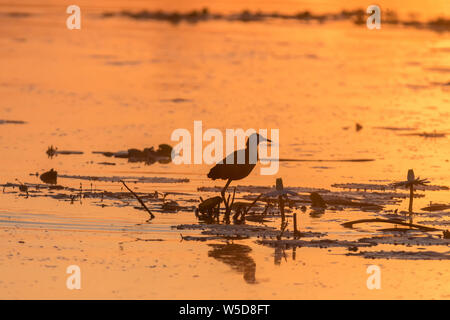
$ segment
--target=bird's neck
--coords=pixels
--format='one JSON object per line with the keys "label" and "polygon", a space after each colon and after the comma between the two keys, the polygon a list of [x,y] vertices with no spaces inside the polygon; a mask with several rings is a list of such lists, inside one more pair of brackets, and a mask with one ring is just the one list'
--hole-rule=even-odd
{"label": "bird's neck", "polygon": [[[247,162],[250,157],[250,152],[252,151],[248,141],[247,142],[245,152]],[[256,148],[255,153],[256,151],[256,160],[259,160],[258,146],[258,142],[255,147]]]}

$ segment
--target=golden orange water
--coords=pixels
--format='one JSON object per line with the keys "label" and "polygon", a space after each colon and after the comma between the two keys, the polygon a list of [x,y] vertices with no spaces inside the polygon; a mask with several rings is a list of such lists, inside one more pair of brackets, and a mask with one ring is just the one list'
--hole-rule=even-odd
{"label": "golden orange water", "polygon": [[[329,188],[332,183],[403,180],[409,168],[438,185],[450,185],[450,145],[447,138],[429,139],[403,135],[376,127],[410,127],[422,132],[449,132],[450,34],[382,24],[382,30],[371,30],[348,21],[319,24],[290,21],[275,21],[251,23],[216,21],[195,24],[140,21],[123,18],[101,19],[100,14],[106,11],[155,9],[185,11],[207,7],[214,12],[239,12],[244,9],[290,13],[306,10],[319,13],[338,12],[342,9],[365,8],[368,4],[361,1],[275,1],[96,1],[77,1],[82,11],[82,29],[71,31],[65,27],[67,1],[2,1],[0,8],[0,120],[24,120],[24,125],[0,124],[0,183],[16,181],[38,183],[39,179],[29,174],[56,168],[60,174],[103,176],[156,176],[188,178],[191,182],[182,184],[136,184],[139,191],[183,191],[198,199],[197,187],[221,185],[206,178],[208,165],[155,164],[150,166],[118,160],[116,166],[103,166],[98,163],[109,159],[91,151],[114,151],[170,144],[170,134],[177,128],[193,129],[193,120],[202,120],[205,128],[280,129],[280,157],[307,159],[337,159],[370,158],[374,162],[283,162],[276,176],[260,176],[258,166],[247,179],[238,183],[248,185],[274,185],[276,177],[282,177],[285,185]],[[196,222],[193,211],[159,215],[149,224],[145,213],[129,207],[99,207],[87,201],[81,204],[2,193],[0,197],[0,298],[115,298],[162,299],[246,298],[250,299],[353,298],[450,298],[450,269],[447,261],[366,260],[359,257],[346,257],[344,249],[297,248],[294,261],[291,250],[281,253],[255,244],[253,240],[235,241],[230,260],[225,258],[231,245],[224,242],[180,242],[179,232],[171,229],[172,225]],[[336,237],[356,238],[367,231],[342,229],[339,222],[371,215],[363,212],[329,212],[320,219],[300,215],[301,226],[316,231],[325,231]],[[424,20],[450,15],[449,1],[398,1],[376,1],[383,8],[390,8],[406,18],[413,14]],[[366,268],[372,264],[381,265],[383,281],[382,290],[368,290]],[[66,289],[66,267],[75,264],[82,269],[82,290]],[[428,193],[414,204],[420,207],[431,202],[448,202],[449,191]],[[84,151],[83,155],[59,156],[50,160],[44,152],[50,144],[62,149]],[[95,183],[97,187],[119,192],[121,187],[118,183]],[[253,270],[255,264],[255,284],[245,281],[244,274]],[[4,15],[11,12],[30,12],[32,16],[21,18]],[[60,180],[65,185],[78,188],[80,180]],[[137,238],[159,238],[161,242],[133,241]],[[364,126],[358,133],[354,128],[357,122]]]}

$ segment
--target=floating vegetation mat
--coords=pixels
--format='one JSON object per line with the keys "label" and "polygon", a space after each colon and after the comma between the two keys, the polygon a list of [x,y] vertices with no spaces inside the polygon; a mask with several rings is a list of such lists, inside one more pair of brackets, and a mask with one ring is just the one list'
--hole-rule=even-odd
{"label": "floating vegetation mat", "polygon": [[389,244],[396,245],[417,246],[450,246],[450,239],[445,239],[434,237],[428,235],[424,236],[407,236],[401,235],[403,236],[386,236],[366,238],[359,239],[359,242],[373,244]]}
{"label": "floating vegetation mat", "polygon": [[257,240],[257,243],[268,246],[273,247],[281,247],[285,248],[302,247],[327,248],[348,248],[351,250],[356,250],[360,247],[369,247],[374,246],[377,244],[365,243],[356,241],[336,240],[327,239],[319,240],[313,240],[307,241],[298,239],[276,240]]}
{"label": "floating vegetation mat", "polygon": [[[12,183],[0,184],[4,194],[16,194],[20,197],[25,198],[37,198],[42,197],[73,203],[78,202],[82,203],[89,200],[90,205],[105,207],[125,207],[130,206],[138,210],[143,210],[142,206],[136,203],[136,197],[131,193],[127,191],[109,191],[94,188],[91,183],[90,188],[83,189],[82,187],[76,188],[59,185],[41,184],[34,184],[28,183],[24,184]],[[188,202],[198,201],[193,199],[193,195],[188,193],[174,192],[168,192],[162,193],[155,191],[153,192],[134,192],[150,207],[151,211],[164,212],[193,211],[195,207]],[[182,206],[172,199],[166,199],[171,195],[175,195],[186,204]]]}
{"label": "floating vegetation mat", "polygon": [[[88,181],[88,183],[81,183],[79,188],[53,184],[13,183],[2,184],[3,193],[25,198],[45,197],[61,201],[104,207],[129,208],[147,211],[152,219],[158,219],[158,214],[165,213],[175,214],[193,212],[197,208],[199,212],[196,216],[198,224],[183,224],[172,226],[172,230],[179,230],[182,241],[237,241],[245,239],[253,239],[257,245],[284,249],[306,247],[304,248],[345,249],[363,258],[404,259],[430,259],[437,260],[448,259],[448,255],[429,250],[425,252],[424,248],[446,248],[450,246],[450,241],[446,228],[450,222],[442,217],[450,216],[450,212],[432,210],[413,214],[425,218],[413,230],[408,213],[394,208],[385,209],[384,206],[396,206],[411,195],[407,191],[401,192],[390,190],[369,192],[363,188],[374,185],[356,184],[344,185],[352,191],[333,191],[322,188],[294,187],[288,188],[268,186],[245,186],[241,185],[236,187],[236,202],[229,208],[228,219],[221,196],[219,187],[205,188],[198,188],[198,192],[187,193],[177,192],[144,192],[134,184],[126,187],[127,182],[139,184],[154,183],[187,183],[189,179],[160,177],[120,176],[87,176],[59,175],[58,178]],[[350,221],[343,216],[320,221],[326,223],[334,223],[342,233],[322,232],[307,225],[300,224],[299,230],[295,230],[296,219],[302,222],[304,216],[319,219],[328,212],[335,214],[342,210],[362,213],[364,219]],[[362,248],[393,245],[408,248],[416,248],[417,252],[395,251],[357,252]],[[347,224],[357,224],[359,220],[364,225],[364,237],[358,236],[359,228],[343,228]],[[203,208],[208,201],[212,202],[211,219],[204,219],[200,211],[208,216],[208,211]],[[381,221],[387,221],[392,225],[385,229],[376,229]],[[284,197],[285,212],[281,215],[279,197]],[[94,182],[104,182],[117,183],[114,187],[117,191],[108,190],[111,186]],[[373,236],[367,236],[367,223],[372,223]],[[447,204],[434,204],[433,208],[446,209]],[[430,190],[447,190],[447,188],[435,186]],[[414,197],[423,197],[425,194],[414,194]],[[363,213],[368,211],[372,214],[368,216]],[[281,221],[281,227],[276,225]],[[351,239],[346,238],[350,233]]]}
{"label": "floating vegetation mat", "polygon": [[[311,193],[318,193],[322,197],[326,204],[328,209],[335,210],[342,210],[347,208],[375,212],[379,212],[387,205],[398,205],[402,200],[410,197],[409,193],[400,188],[396,188],[400,191],[389,190],[380,188],[373,188],[377,191],[367,192],[369,186],[379,186],[381,185],[353,184],[336,184],[332,187],[342,187],[350,191],[333,191],[321,188],[295,187],[288,187],[284,189],[297,194],[289,196],[288,205],[293,207],[312,204]],[[238,185],[236,188],[236,193],[244,193],[243,198],[250,201],[254,200],[257,194],[262,194],[261,201],[266,201],[272,197],[265,196],[270,194],[274,189],[273,187],[249,186]],[[219,193],[222,188],[218,187],[203,187],[196,189],[200,192],[210,192]],[[432,187],[427,190],[447,190],[447,187]],[[426,195],[416,193],[413,198],[421,198]],[[385,190],[380,192],[377,190]]]}
{"label": "floating vegetation mat", "polygon": [[[223,238],[238,237],[242,237],[249,238],[253,237],[265,239],[266,238],[275,238],[281,235],[281,231],[273,227],[248,225],[234,225],[212,224],[187,224],[171,227],[178,230],[201,230],[201,235],[210,235]],[[326,233],[314,232],[302,232],[302,237],[322,237],[326,235]],[[294,238],[294,233],[290,231],[283,231],[282,236],[288,238]],[[184,235],[182,239],[187,239]],[[197,240],[199,238],[191,238]]]}
{"label": "floating vegetation mat", "polygon": [[[434,226],[450,226],[450,220],[432,221],[434,220],[424,220],[417,222],[420,224],[426,224]],[[448,213],[449,214],[450,216],[450,213]]]}
{"label": "floating vegetation mat", "polygon": [[[286,20],[293,21],[322,23],[336,21],[351,21],[357,25],[365,25],[367,17],[365,10],[361,9],[349,10],[345,10],[336,13],[318,14],[311,13],[310,11],[303,11],[292,14],[286,14],[275,12],[266,12],[245,10],[239,13],[234,13],[226,14],[210,12],[208,8],[204,8],[201,10],[194,10],[186,13],[161,11],[163,10],[153,11],[144,10],[140,11],[130,11],[126,10],[115,12],[110,11],[102,13],[102,18],[120,17],[124,17],[137,20],[146,20],[165,21],[174,24],[185,22],[193,24],[203,22],[220,20],[225,21],[258,22],[273,20]],[[413,20],[400,20],[395,12],[390,11],[388,16],[384,18],[383,23],[392,25],[432,30],[438,32],[450,31],[450,20],[443,18],[439,18],[431,20],[425,22]]]}
{"label": "floating vegetation mat", "polygon": [[109,177],[101,176],[90,176],[68,175],[59,175],[58,178],[74,179],[91,181],[108,182],[118,182],[123,181],[127,182],[144,183],[186,183],[190,180],[186,178],[178,178],[156,177],[132,176],[113,176]]}
{"label": "floating vegetation mat", "polygon": [[[388,184],[376,184],[354,183],[339,183],[331,185],[333,186],[331,187],[351,190],[363,191],[367,192],[368,191],[380,191],[397,190],[402,188],[396,186],[392,183]],[[445,186],[431,185],[418,185],[413,189],[424,191],[434,191],[449,190],[449,187]]]}
{"label": "floating vegetation mat", "polygon": [[[274,186],[266,186],[238,185],[232,189],[236,188],[236,193],[261,193],[265,194],[273,190]],[[314,192],[327,193],[331,191],[326,189],[320,188],[298,187],[289,187],[288,189],[298,193],[309,193]],[[197,191],[202,192],[209,192],[220,193],[223,187],[216,186],[212,187],[201,187],[197,188]]]}
{"label": "floating vegetation mat", "polygon": [[347,253],[346,256],[358,256],[363,257],[367,259],[389,259],[412,260],[450,260],[450,252],[440,253],[441,252],[427,251],[416,252],[404,251],[376,251],[372,252],[362,251],[357,253]]}

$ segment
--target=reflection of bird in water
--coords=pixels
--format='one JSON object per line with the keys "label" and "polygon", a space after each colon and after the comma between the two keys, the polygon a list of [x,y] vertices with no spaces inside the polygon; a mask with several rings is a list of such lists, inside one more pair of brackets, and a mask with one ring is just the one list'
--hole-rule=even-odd
{"label": "reflection of bird in water", "polygon": [[256,264],[254,260],[248,255],[251,251],[251,248],[249,246],[236,244],[210,244],[208,245],[214,249],[208,252],[208,256],[216,259],[226,264],[230,265],[232,269],[240,273],[242,272],[244,276],[245,281],[250,284],[256,284],[256,279],[255,275],[256,271]]}
{"label": "reflection of bird in water", "polygon": [[274,264],[276,265],[280,265],[283,257],[286,259],[284,251],[281,247],[277,246],[275,247],[274,256]]}
{"label": "reflection of bird in water", "polygon": [[[283,257],[286,263],[287,261],[287,256],[285,251],[283,247],[277,246],[275,246],[274,251],[274,264],[277,265],[281,265],[281,264]],[[296,249],[295,245],[292,249],[292,260],[295,261],[296,259]]]}
{"label": "reflection of bird in water", "polygon": [[[224,197],[226,189],[233,180],[239,180],[248,176],[256,165],[256,161],[258,158],[257,149],[259,142],[271,142],[271,140],[265,138],[254,132],[247,140],[245,149],[238,150],[230,154],[220,162],[215,165],[210,171],[207,176],[209,178],[214,180],[219,179],[228,180],[221,192],[222,196]],[[238,154],[245,155],[245,161],[241,158],[238,164]],[[251,152],[256,151],[256,158],[251,157]],[[253,151],[251,147],[257,147]],[[250,142],[252,142],[252,146],[250,146]]]}

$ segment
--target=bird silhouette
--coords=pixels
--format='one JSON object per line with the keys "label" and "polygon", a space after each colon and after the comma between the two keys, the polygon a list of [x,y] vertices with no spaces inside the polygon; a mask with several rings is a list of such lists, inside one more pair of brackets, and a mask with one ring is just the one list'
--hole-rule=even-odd
{"label": "bird silhouette", "polygon": [[[256,133],[254,133],[248,137],[245,149],[237,150],[230,154],[212,168],[210,170],[207,176],[211,179],[214,180],[218,179],[227,180],[226,184],[221,192],[223,198],[230,183],[234,180],[239,180],[248,176],[256,165],[258,158],[257,148],[260,142],[270,142],[272,141]],[[256,151],[256,155],[252,153]]]}

